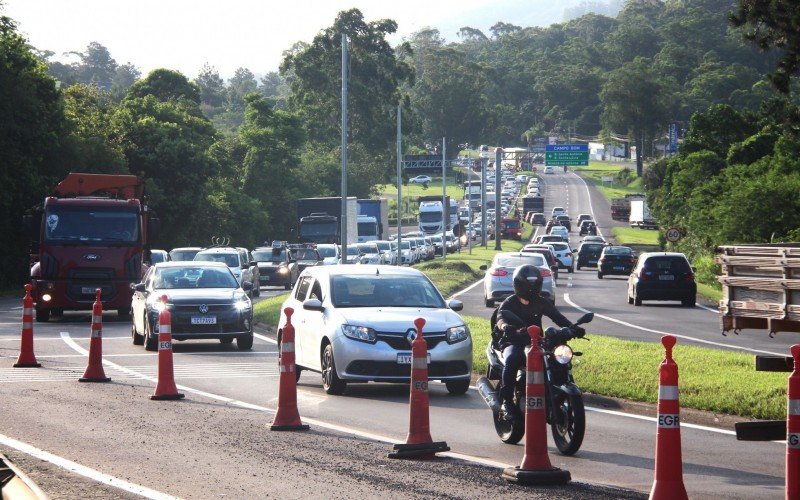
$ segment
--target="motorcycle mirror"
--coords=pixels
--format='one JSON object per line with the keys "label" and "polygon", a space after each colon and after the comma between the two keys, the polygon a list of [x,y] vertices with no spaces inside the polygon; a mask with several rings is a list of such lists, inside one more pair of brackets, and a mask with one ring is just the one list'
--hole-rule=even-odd
{"label": "motorcycle mirror", "polygon": [[577,324],[583,324],[591,322],[593,320],[594,314],[593,312],[589,312],[580,317],[576,323]]}

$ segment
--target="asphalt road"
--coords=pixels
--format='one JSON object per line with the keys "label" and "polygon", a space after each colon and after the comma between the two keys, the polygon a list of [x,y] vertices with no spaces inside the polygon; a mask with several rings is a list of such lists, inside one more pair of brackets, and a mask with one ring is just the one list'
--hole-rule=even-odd
{"label": "asphalt road", "polygon": [[[273,433],[266,429],[278,401],[277,346],[268,332],[260,332],[251,352],[238,352],[234,345],[195,341],[175,342],[175,378],[186,399],[178,402],[152,402],[158,357],[130,343],[130,326],[111,313],[104,314],[104,361],[111,384],[79,384],[89,343],[89,313],[69,313],[61,320],[35,325],[35,350],[43,369],[11,369],[19,351],[20,302],[0,299],[0,451],[10,454],[53,498],[154,496],[167,495],[191,498],[218,496],[255,497],[403,497],[518,498],[609,498],[623,496],[620,492],[602,492],[576,485],[563,489],[521,490],[499,480],[500,467],[519,464],[524,449],[500,443],[494,432],[489,411],[474,390],[463,396],[450,396],[442,384],[430,384],[432,439],[445,441],[463,461],[451,457],[431,462],[397,462],[384,458],[391,441],[404,441],[408,430],[408,386],[377,384],[351,385],[344,396],[325,396],[318,374],[306,372],[300,377],[298,396],[300,414],[313,431],[302,434]],[[738,443],[729,431],[690,425],[687,415],[682,426],[684,478],[690,498],[781,498],[785,447],[779,443]],[[627,413],[611,407],[589,407],[586,440],[576,457],[560,457],[549,438],[550,458],[554,466],[569,469],[575,481],[607,484],[647,493],[652,483],[656,426],[653,417]],[[557,301],[569,317],[578,317],[579,311],[566,305],[566,296],[584,308],[646,328],[696,336],[698,340],[752,342],[738,347],[764,348],[765,336],[750,334],[726,339],[718,333],[716,316],[705,309],[647,305],[637,308],[626,305],[623,280],[598,280],[591,270],[571,275],[562,272]],[[558,174],[546,177],[548,206],[561,196],[572,215],[588,210],[587,189],[574,174]],[[654,341],[661,335],[597,317],[589,331]],[[463,295],[466,314],[488,316],[478,287]],[[25,444],[91,469],[90,478],[75,473],[76,465],[55,466]],[[610,224],[595,206],[602,233],[608,233]],[[769,341],[769,350],[776,350],[781,337]]]}

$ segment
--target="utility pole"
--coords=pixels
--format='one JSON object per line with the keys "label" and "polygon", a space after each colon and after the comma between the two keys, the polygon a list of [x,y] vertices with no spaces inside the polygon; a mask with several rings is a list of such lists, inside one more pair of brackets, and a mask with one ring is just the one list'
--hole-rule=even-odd
{"label": "utility pole", "polygon": [[467,179],[470,194],[467,200],[468,222],[466,229],[466,233],[468,242],[468,252],[471,256],[472,252],[472,247],[471,243],[472,239],[471,231],[472,219],[472,209],[471,205],[472,195],[472,190],[471,186],[473,169],[472,168],[473,165],[470,151],[468,154],[468,159],[467,163],[468,167],[468,177]]}
{"label": "utility pole", "polygon": [[347,35],[342,32],[341,39],[342,80],[341,85],[341,215],[340,219],[341,225],[341,240],[342,262],[343,264],[347,262],[347,164],[347,101],[348,97],[347,76],[347,62],[348,58],[347,45]]}
{"label": "utility pole", "polygon": [[495,150],[495,222],[494,226],[495,230],[495,250],[502,250],[501,245],[501,195],[501,185],[502,179],[501,173],[502,169],[501,165],[502,161],[502,148],[498,147]]}
{"label": "utility pole", "polygon": [[449,205],[446,201],[446,138],[443,136],[442,143],[442,204],[443,208],[442,213],[442,228],[443,250],[442,252],[443,260],[446,260],[447,246],[446,231],[447,233],[447,225],[449,221]]}
{"label": "utility pole", "polygon": [[488,164],[488,160],[485,162],[483,156],[480,156],[481,168],[481,190],[480,194],[481,206],[481,245],[485,248],[487,248],[487,227],[486,206],[487,202],[486,197],[486,172]]}
{"label": "utility pole", "polygon": [[396,266],[402,266],[402,249],[401,245],[402,241],[402,184],[402,179],[401,164],[402,160],[401,107],[399,103],[397,109],[397,139],[396,143],[397,155],[397,232],[397,245],[398,245]]}

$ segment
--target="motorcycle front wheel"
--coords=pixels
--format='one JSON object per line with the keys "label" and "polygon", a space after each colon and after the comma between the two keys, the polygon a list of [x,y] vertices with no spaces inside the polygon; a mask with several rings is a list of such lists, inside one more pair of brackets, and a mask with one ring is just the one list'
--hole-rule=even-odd
{"label": "motorcycle front wheel", "polygon": [[498,436],[505,444],[516,444],[521,440],[524,435],[525,430],[524,417],[524,412],[521,412],[523,416],[510,422],[502,418],[501,413],[499,412],[493,412],[494,425]]}
{"label": "motorcycle front wheel", "polygon": [[581,395],[569,395],[562,393],[554,395],[554,401],[553,416],[551,424],[552,436],[557,447],[560,452],[565,455],[573,455],[578,451],[582,443],[585,432],[585,412],[582,397]]}

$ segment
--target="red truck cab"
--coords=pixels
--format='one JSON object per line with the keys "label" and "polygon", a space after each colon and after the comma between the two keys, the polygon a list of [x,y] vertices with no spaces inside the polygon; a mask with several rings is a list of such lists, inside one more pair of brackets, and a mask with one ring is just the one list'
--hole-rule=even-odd
{"label": "red truck cab", "polygon": [[55,189],[52,196],[46,198],[43,204],[31,210],[23,221],[31,236],[31,284],[37,321],[48,321],[52,314],[60,314],[66,310],[91,310],[97,288],[101,290],[104,309],[116,309],[122,317],[130,313],[132,293],[131,285],[139,282],[145,270],[146,253],[150,247],[150,238],[157,229],[158,220],[151,217],[143,197],[143,183],[137,176],[71,173]]}
{"label": "red truck cab", "polygon": [[521,240],[522,229],[522,225],[519,218],[503,218],[501,222],[501,238],[510,238],[512,239]]}

